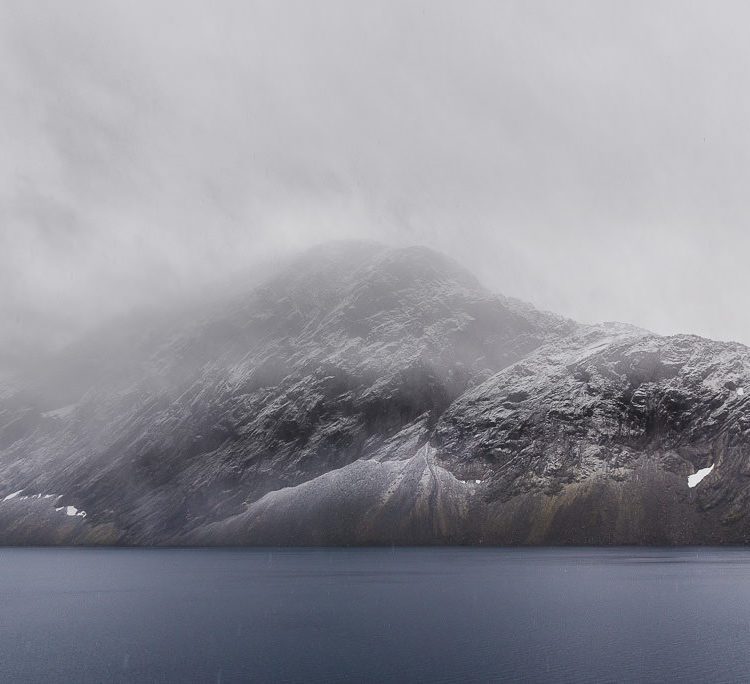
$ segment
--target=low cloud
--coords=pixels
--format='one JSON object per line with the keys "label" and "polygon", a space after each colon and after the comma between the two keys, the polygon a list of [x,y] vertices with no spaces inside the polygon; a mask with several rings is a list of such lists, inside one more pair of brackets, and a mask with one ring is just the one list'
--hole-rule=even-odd
{"label": "low cloud", "polygon": [[743,302],[750,280],[747,270],[750,156],[747,21],[745,4],[723,4],[721,13],[708,3],[494,2],[151,2],[7,0],[0,8],[0,207],[0,348],[6,356],[64,339],[112,315],[194,293],[289,250],[343,237],[426,244],[455,256],[492,288],[581,320],[623,319],[664,333],[683,331],[750,342],[750,321]]}

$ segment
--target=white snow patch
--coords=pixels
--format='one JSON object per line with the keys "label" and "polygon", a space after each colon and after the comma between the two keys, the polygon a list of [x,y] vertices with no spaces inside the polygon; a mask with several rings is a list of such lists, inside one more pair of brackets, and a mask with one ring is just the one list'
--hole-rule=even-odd
{"label": "white snow patch", "polygon": [[703,480],[713,469],[715,464],[713,464],[709,467],[698,470],[695,474],[688,476],[688,487],[693,488]]}
{"label": "white snow patch", "polygon": [[5,501],[17,498],[19,501],[23,501],[31,499],[41,499],[58,498],[62,495],[49,494],[45,494],[41,493],[24,495],[20,496],[19,495],[23,490],[18,490],[18,491],[8,495],[2,500]]}
{"label": "white snow patch", "polygon": [[[67,505],[69,506],[64,507],[67,516],[86,517],[86,512],[81,510],[80,512],[75,506]],[[55,510],[60,510],[59,508]]]}
{"label": "white snow patch", "polygon": [[[23,490],[19,490],[6,496],[2,501],[7,501],[12,499],[16,499],[20,501],[31,499],[59,499],[63,496],[59,494],[47,494],[41,493],[19,496]],[[55,507],[55,511],[64,511],[67,516],[76,517],[86,517],[87,515],[85,511],[77,509],[75,506],[68,505],[64,506]]]}

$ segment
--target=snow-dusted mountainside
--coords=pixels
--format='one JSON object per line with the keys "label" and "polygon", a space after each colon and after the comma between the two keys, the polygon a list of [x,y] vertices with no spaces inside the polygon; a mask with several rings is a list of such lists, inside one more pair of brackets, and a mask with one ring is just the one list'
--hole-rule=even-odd
{"label": "snow-dusted mountainside", "polygon": [[[743,543],[748,537],[750,394],[750,349],[689,336],[662,337],[625,325],[584,326],[488,292],[451,260],[424,248],[391,249],[371,244],[341,243],[314,249],[247,294],[206,310],[184,311],[145,326],[115,325],[40,366],[37,372],[0,391],[0,497],[17,495],[0,503],[0,543],[253,544],[597,543]],[[687,478],[713,466],[699,483]]]}
{"label": "snow-dusted mountainside", "polygon": [[[111,330],[49,363],[24,393],[5,400],[0,418],[0,480],[5,491],[62,493],[62,502],[87,511],[86,526],[103,526],[114,542],[159,543],[238,513],[266,493],[302,483],[376,453],[404,457],[397,435],[407,430],[415,447],[426,440],[445,409],[464,391],[575,326],[567,320],[537,312],[488,292],[451,261],[426,249],[390,250],[376,245],[342,243],[314,250],[253,291],[197,319],[173,320],[140,336],[131,330]],[[5,512],[0,504],[0,527]]]}

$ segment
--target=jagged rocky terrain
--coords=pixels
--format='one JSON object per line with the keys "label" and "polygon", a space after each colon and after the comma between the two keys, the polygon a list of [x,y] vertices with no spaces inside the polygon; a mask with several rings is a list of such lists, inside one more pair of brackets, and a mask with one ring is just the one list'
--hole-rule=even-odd
{"label": "jagged rocky terrain", "polygon": [[667,544],[744,543],[750,539],[750,381],[750,350],[741,344],[716,342],[689,335],[662,337],[624,324],[582,325],[491,293],[451,260],[424,248],[392,249],[372,244],[342,243],[314,249],[242,297],[142,324],[115,324],[0,387],[0,544]]}

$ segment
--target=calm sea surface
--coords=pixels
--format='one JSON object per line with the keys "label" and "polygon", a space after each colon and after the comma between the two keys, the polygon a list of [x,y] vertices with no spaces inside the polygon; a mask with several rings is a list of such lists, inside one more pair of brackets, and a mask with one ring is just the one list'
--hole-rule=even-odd
{"label": "calm sea surface", "polygon": [[750,681],[750,551],[742,549],[324,549],[254,550],[0,549],[0,682],[107,682],[111,681],[228,682],[253,681],[334,682],[398,681],[451,682],[494,681]]}

